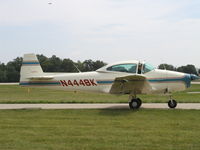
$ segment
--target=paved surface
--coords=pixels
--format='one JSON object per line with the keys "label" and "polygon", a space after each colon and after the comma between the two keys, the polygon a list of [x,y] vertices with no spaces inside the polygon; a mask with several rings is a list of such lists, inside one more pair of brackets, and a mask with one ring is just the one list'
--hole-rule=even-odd
{"label": "paved surface", "polygon": [[200,82],[191,82],[191,84],[200,84]]}
{"label": "paved surface", "polygon": [[0,83],[0,85],[19,85],[19,83]]}
{"label": "paved surface", "polygon": [[[126,104],[119,104],[113,103],[111,104],[0,104],[0,109],[129,109],[128,103]],[[161,109],[169,109],[167,103],[144,103],[143,105],[142,103],[142,108],[146,108]],[[200,103],[178,103],[176,109],[195,109],[200,110]],[[20,83],[0,83],[0,85],[17,85]],[[200,82],[192,82],[192,84],[200,84]],[[190,94],[196,94],[200,92],[198,92],[190,92]]]}
{"label": "paved surface", "polygon": [[186,92],[189,94],[200,94],[200,92]]}
{"label": "paved surface", "polygon": [[[115,104],[0,104],[0,109],[129,109],[129,108],[128,104],[119,104],[113,103]],[[143,105],[142,103],[142,108],[146,108],[161,109],[169,109],[167,103],[144,103]],[[176,110],[177,109],[196,109],[200,110],[200,103],[178,103]]]}

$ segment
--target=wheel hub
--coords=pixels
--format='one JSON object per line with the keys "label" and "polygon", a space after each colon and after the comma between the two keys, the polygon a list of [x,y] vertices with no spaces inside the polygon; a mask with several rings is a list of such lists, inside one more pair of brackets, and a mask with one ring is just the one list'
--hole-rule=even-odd
{"label": "wheel hub", "polygon": [[135,108],[137,107],[137,102],[132,102],[132,107]]}

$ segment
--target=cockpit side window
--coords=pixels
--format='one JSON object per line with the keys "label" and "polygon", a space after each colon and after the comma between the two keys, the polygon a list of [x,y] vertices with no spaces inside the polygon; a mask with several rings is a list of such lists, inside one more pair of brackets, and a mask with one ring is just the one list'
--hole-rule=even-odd
{"label": "cockpit side window", "polygon": [[155,69],[156,68],[151,65],[147,63],[145,63],[143,67],[143,73],[146,73],[151,71]]}
{"label": "cockpit side window", "polygon": [[123,72],[132,73],[136,73],[137,65],[138,64],[120,64],[118,65],[114,65],[110,67],[107,68],[108,71],[114,71]]}

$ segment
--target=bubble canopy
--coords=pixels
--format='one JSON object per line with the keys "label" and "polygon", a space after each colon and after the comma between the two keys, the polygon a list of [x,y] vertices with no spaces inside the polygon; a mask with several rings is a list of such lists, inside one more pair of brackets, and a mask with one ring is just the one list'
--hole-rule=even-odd
{"label": "bubble canopy", "polygon": [[133,60],[134,61],[128,61],[120,62],[112,64],[107,65],[97,70],[97,71],[102,72],[121,72],[132,73],[136,74],[136,73],[140,74],[144,74],[151,71],[155,69],[155,67],[148,63],[144,62],[141,63],[141,62]]}
{"label": "bubble canopy", "polygon": [[155,67],[148,63],[144,63],[143,66],[143,73],[146,73],[151,71],[155,69]]}

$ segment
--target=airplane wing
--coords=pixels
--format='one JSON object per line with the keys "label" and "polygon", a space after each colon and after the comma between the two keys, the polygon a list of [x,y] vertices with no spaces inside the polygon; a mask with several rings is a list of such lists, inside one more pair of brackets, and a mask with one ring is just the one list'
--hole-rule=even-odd
{"label": "airplane wing", "polygon": [[54,78],[53,76],[32,76],[26,79],[35,80],[50,80]]}
{"label": "airplane wing", "polygon": [[139,75],[130,75],[132,76],[119,77],[115,78],[115,79],[110,91],[111,94],[136,94],[149,93],[152,89],[152,87],[150,86],[148,81],[147,81],[145,76]]}

